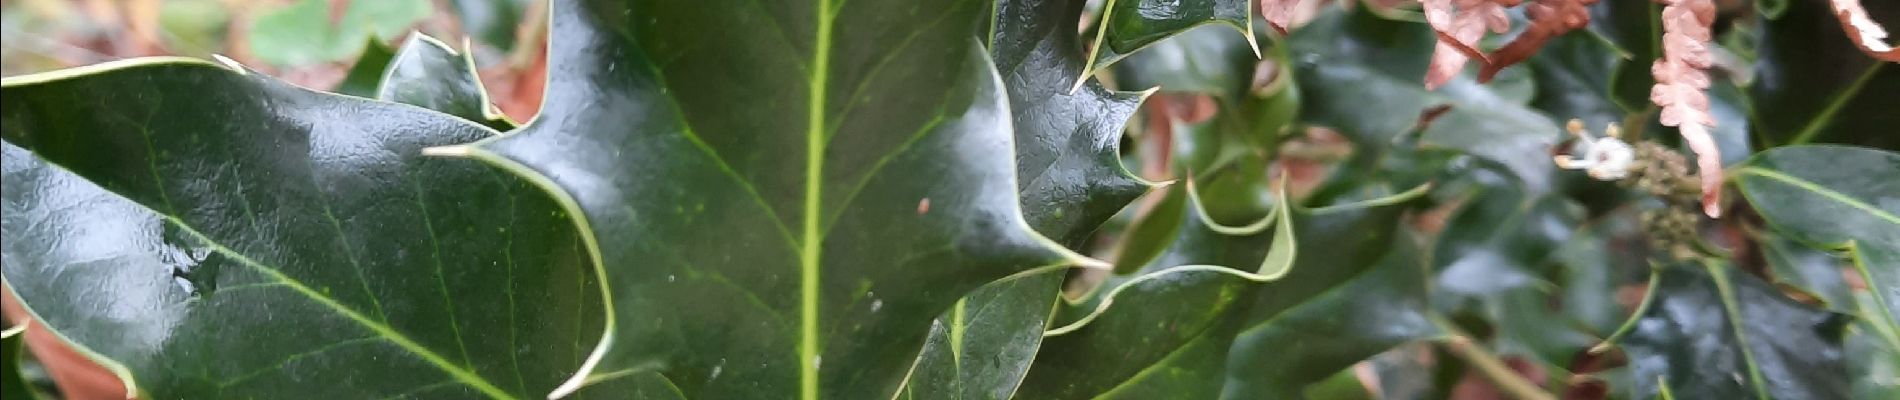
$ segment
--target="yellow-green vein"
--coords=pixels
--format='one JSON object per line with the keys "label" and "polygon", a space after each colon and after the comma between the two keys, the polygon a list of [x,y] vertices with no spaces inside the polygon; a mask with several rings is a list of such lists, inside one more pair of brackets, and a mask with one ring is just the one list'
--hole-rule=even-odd
{"label": "yellow-green vein", "polygon": [[803,247],[801,254],[801,336],[799,344],[800,399],[813,400],[818,399],[819,345],[818,337],[820,256],[823,240],[820,236],[821,191],[826,142],[824,135],[825,105],[833,18],[829,0],[818,0],[816,4],[817,25],[811,74],[808,80],[807,165],[804,212]]}
{"label": "yellow-green vein", "polygon": [[281,282],[294,291],[334,311],[442,370],[458,380],[493,398],[514,400],[514,396],[496,387],[479,375],[452,362],[384,323],[371,319],[307,286],[275,269],[214,241],[182,221],[164,214],[162,218],[189,235],[199,240],[214,251],[225,255],[237,262]]}

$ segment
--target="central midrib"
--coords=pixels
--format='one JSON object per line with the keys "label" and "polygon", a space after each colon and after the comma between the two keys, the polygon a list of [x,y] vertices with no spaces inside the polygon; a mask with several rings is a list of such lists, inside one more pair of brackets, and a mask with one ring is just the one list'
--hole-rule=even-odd
{"label": "central midrib", "polygon": [[818,398],[818,316],[819,263],[822,240],[820,223],[821,181],[826,142],[824,135],[824,114],[832,24],[835,16],[831,12],[831,0],[817,0],[816,5],[817,22],[811,73],[808,82],[807,165],[801,259],[801,320],[799,349],[800,389],[800,399],[813,400]]}

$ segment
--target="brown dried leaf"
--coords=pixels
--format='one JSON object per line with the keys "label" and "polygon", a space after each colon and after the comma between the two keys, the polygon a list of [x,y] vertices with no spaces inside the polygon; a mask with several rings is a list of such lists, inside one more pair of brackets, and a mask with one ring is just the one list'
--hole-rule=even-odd
{"label": "brown dried leaf", "polygon": [[1489,54],[1487,61],[1482,67],[1478,78],[1480,82],[1488,82],[1502,69],[1526,60],[1537,52],[1548,41],[1571,31],[1587,26],[1590,20],[1589,6],[1595,4],[1599,0],[1541,0],[1527,6],[1526,15],[1531,24],[1525,31],[1504,46]]}
{"label": "brown dried leaf", "polygon": [[1285,35],[1292,20],[1294,11],[1299,4],[1301,0],[1260,0],[1259,5],[1262,15],[1270,27],[1280,34]]}
{"label": "brown dried leaf", "polygon": [[1865,52],[1877,59],[1889,62],[1900,63],[1900,49],[1884,41],[1889,35],[1880,24],[1872,19],[1859,0],[1830,0],[1841,24],[1850,39]]}
{"label": "brown dried leaf", "polygon": [[1661,107],[1660,122],[1664,125],[1677,127],[1685,142],[1697,154],[1698,173],[1700,177],[1704,212],[1711,217],[1720,217],[1719,197],[1723,178],[1718,149],[1708,129],[1715,121],[1709,110],[1709,102],[1705,90],[1711,81],[1705,70],[1713,63],[1707,45],[1711,38],[1711,27],[1716,13],[1712,0],[1656,0],[1665,5],[1661,13],[1663,30],[1662,46],[1665,54],[1652,65],[1652,74],[1657,81],[1650,94],[1651,102]]}
{"label": "brown dried leaf", "polygon": [[1486,55],[1477,49],[1478,41],[1482,39],[1487,30],[1499,33],[1508,31],[1511,25],[1504,8],[1519,4],[1523,0],[1420,0],[1427,20],[1437,34],[1438,40],[1427,73],[1425,84],[1428,89],[1435,89],[1456,77],[1468,60],[1476,58],[1481,63],[1488,63]]}
{"label": "brown dried leaf", "polygon": [[1532,24],[1509,43],[1493,52],[1487,53],[1478,49],[1478,41],[1482,39],[1486,30],[1501,33],[1509,30],[1510,24],[1504,8],[1518,5],[1525,0],[1419,0],[1424,7],[1426,18],[1437,34],[1438,42],[1427,74],[1426,87],[1432,90],[1455,78],[1467,61],[1474,59],[1480,63],[1479,82],[1487,82],[1503,69],[1526,60],[1537,52],[1549,40],[1588,25],[1590,18],[1588,7],[1600,0],[1536,0],[1527,6],[1526,14]]}

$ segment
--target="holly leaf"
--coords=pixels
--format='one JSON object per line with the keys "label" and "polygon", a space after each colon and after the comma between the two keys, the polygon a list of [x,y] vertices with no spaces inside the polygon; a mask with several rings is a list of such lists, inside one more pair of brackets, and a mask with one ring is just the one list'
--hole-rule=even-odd
{"label": "holly leaf", "polygon": [[1069,91],[1069,80],[1081,73],[1082,56],[1070,27],[1076,26],[1083,0],[1054,1],[1006,0],[997,3],[996,20],[1016,22],[996,25],[989,48],[1009,95],[1017,150],[1018,185],[1025,214],[1033,228],[1065,245],[1078,246],[1104,222],[1155,185],[1137,178],[1123,167],[1120,157],[1120,141],[1125,125],[1149,92],[1112,91],[1087,76],[1080,90]]}
{"label": "holly leaf", "polygon": [[1669,267],[1661,271],[1651,304],[1622,343],[1635,375],[1632,397],[1641,398],[1671,398],[1671,394],[1687,398],[1824,399],[1849,398],[1846,366],[1843,360],[1843,332],[1850,318],[1791,301],[1771,286],[1747,274],[1736,273],[1730,266],[1710,261],[1699,269],[1694,266]]}
{"label": "holly leaf", "polygon": [[1031,276],[997,282],[983,287],[956,303],[951,310],[933,321],[928,339],[904,389],[897,397],[901,399],[1010,399],[1027,372],[1043,340],[1042,335],[1061,288],[1063,273],[1043,273]]}
{"label": "holly leaf", "polygon": [[1661,37],[1663,33],[1660,14],[1663,5],[1652,2],[1633,2],[1601,1],[1593,6],[1593,14],[1603,16],[1591,19],[1590,29],[1606,38],[1623,56],[1610,76],[1607,89],[1610,99],[1627,112],[1644,112],[1650,107],[1649,98],[1650,88],[1656,84],[1649,67],[1662,55]]}
{"label": "holly leaf", "polygon": [[955,1],[836,3],[830,1],[655,4],[601,0],[556,2],[552,8],[549,96],[538,118],[513,133],[468,146],[437,148],[431,153],[473,157],[539,183],[577,218],[590,257],[598,261],[610,310],[606,334],[578,374],[553,394],[562,395],[597,376],[633,371],[657,371],[689,398],[887,398],[895,394],[925,341],[932,319],[977,287],[994,280],[1092,263],[1032,231],[1019,206],[1011,102],[978,36],[993,18],[984,3]]}
{"label": "holly leaf", "polygon": [[370,98],[374,97],[392,60],[396,57],[396,50],[380,40],[371,38],[348,71],[344,79],[331,89],[332,92],[359,97]]}
{"label": "holly leaf", "polygon": [[[1202,217],[1190,217],[1173,246],[1136,275],[1113,278],[1087,300],[1064,309],[1059,328],[1050,331],[1037,362],[1049,368],[1032,368],[1018,396],[1039,399],[1098,398],[1214,398],[1278,398],[1275,394],[1296,396],[1301,388],[1391,345],[1424,334],[1431,326],[1417,311],[1423,308],[1422,284],[1410,291],[1403,286],[1418,283],[1419,266],[1403,264],[1419,258],[1395,256],[1393,229],[1407,202],[1424,190],[1366,202],[1318,209],[1291,208],[1284,200],[1273,226],[1242,235],[1218,232]],[[1303,340],[1326,340],[1328,345],[1299,348],[1285,346]],[[1396,278],[1412,273],[1410,280]]]}
{"label": "holly leaf", "polygon": [[390,396],[523,398],[543,395],[584,359],[585,347],[601,329],[600,304],[579,236],[557,204],[529,184],[471,163],[423,157],[420,149],[490,138],[495,132],[451,116],[405,105],[313,92],[242,69],[190,59],[154,58],[6,79],[0,114],[0,138],[4,138],[4,247],[6,282],[38,319],[121,377],[133,392],[148,398],[281,397],[373,398]]}
{"label": "holly leaf", "polygon": [[[1080,90],[1070,93],[1068,80],[1082,69],[1083,60],[1072,28],[1081,14],[1082,0],[1043,2],[1012,0],[997,3],[995,20],[1016,22],[996,25],[989,47],[1010,97],[1017,147],[1018,186],[1025,215],[1031,227],[1068,246],[1081,245],[1103,223],[1149,189],[1149,184],[1133,176],[1120,163],[1119,144],[1124,125],[1148,93],[1109,91],[1089,78]],[[1061,274],[1043,274],[981,286],[934,320],[930,334],[901,396],[908,399],[961,398],[1007,399],[1014,393],[1035,356],[1063,281]]]}
{"label": "holly leaf", "polygon": [[1257,59],[1261,53],[1253,35],[1251,0],[1108,0],[1103,6],[1095,36],[1090,46],[1091,52],[1082,75],[1074,84],[1079,87],[1086,78],[1147,47],[1201,25],[1214,24],[1228,27],[1238,32],[1245,40]]}
{"label": "holly leaf", "polygon": [[[1769,146],[1815,143],[1831,143],[1861,145],[1893,150],[1900,149],[1900,137],[1874,133],[1889,132],[1900,123],[1900,115],[1890,111],[1900,106],[1900,65],[1875,60],[1859,50],[1846,36],[1829,2],[1796,1],[1787,3],[1780,17],[1761,20],[1754,83],[1748,88],[1756,136]],[[1900,16],[1900,2],[1884,1],[1861,2],[1876,19],[1889,20]]]}
{"label": "holly leaf", "polygon": [[1164,92],[1184,92],[1233,97],[1248,88],[1253,67],[1257,60],[1244,36],[1235,36],[1230,28],[1213,25],[1201,25],[1178,35],[1176,40],[1163,40],[1151,45],[1143,51],[1131,54],[1111,67],[1120,88],[1159,88]]}
{"label": "holly leaf", "polygon": [[1558,118],[1573,118],[1583,120],[1588,127],[1595,129],[1609,123],[1620,123],[1628,113],[1617,105],[1611,97],[1611,78],[1622,60],[1608,39],[1590,32],[1558,36],[1550,41],[1528,60],[1529,68],[1538,89],[1531,104],[1537,109]]}
{"label": "holly leaf", "polygon": [[472,57],[466,53],[459,53],[437,39],[420,33],[412,35],[390,62],[376,88],[376,99],[419,106],[465,119],[499,131],[509,131],[516,125],[492,105],[476,73]]}
{"label": "holly leaf", "polygon": [[[1789,238],[1816,248],[1848,252],[1856,270],[1867,286],[1871,303],[1860,307],[1868,311],[1860,316],[1881,327],[1889,347],[1900,348],[1900,339],[1891,334],[1900,328],[1900,260],[1900,197],[1900,154],[1872,149],[1827,145],[1809,145],[1772,149],[1758,154],[1732,173],[1733,178],[1752,206],[1774,230]],[[1799,12],[1799,5],[1791,5],[1790,14]]]}

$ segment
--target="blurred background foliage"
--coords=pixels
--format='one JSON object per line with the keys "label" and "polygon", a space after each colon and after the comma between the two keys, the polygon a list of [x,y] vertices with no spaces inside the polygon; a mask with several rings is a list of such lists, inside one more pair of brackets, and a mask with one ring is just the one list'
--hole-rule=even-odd
{"label": "blurred background foliage", "polygon": [[140,56],[175,55],[205,58],[219,54],[304,87],[331,90],[341,84],[357,59],[378,52],[385,54],[414,31],[449,40],[451,45],[471,51],[486,87],[499,108],[518,120],[526,120],[538,106],[544,67],[545,2],[524,0],[6,0],[0,3],[0,74],[12,76]]}

